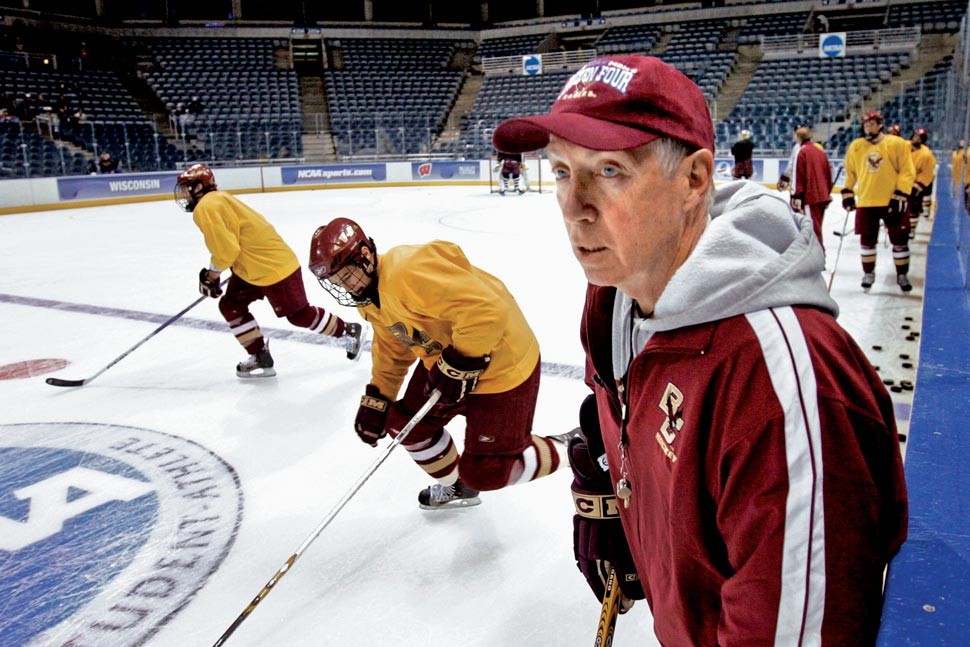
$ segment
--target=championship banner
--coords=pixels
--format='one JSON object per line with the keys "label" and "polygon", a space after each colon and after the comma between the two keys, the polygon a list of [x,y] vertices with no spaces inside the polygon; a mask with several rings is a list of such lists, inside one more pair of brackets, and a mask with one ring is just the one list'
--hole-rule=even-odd
{"label": "championship banner", "polygon": [[355,164],[299,166],[281,168],[282,182],[285,185],[360,182],[380,182],[386,180],[387,175],[386,164]]}
{"label": "championship banner", "polygon": [[819,58],[836,58],[845,57],[846,53],[846,32],[832,32],[819,34]]}
{"label": "championship banner", "polygon": [[531,55],[526,55],[522,56],[522,71],[523,75],[532,76],[542,74],[542,57],[538,54],[533,54]]}
{"label": "championship banner", "polygon": [[432,162],[418,162],[412,163],[412,180],[435,180],[439,179],[450,180],[480,180],[480,165],[478,161],[436,161]]}
{"label": "championship banner", "polygon": [[132,196],[163,195],[173,193],[178,172],[169,173],[121,174],[113,174],[57,178],[58,195],[61,201],[113,198],[124,198]]}

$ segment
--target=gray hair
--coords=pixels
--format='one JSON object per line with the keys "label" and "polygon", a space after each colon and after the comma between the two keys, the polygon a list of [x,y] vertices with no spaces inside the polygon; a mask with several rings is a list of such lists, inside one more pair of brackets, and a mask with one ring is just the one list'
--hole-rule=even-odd
{"label": "gray hair", "polygon": [[[669,178],[673,178],[682,160],[693,152],[679,141],[661,137],[643,146],[643,150],[648,151],[654,156],[664,175]],[[706,198],[705,210],[709,212],[714,200],[714,183],[712,178]]]}

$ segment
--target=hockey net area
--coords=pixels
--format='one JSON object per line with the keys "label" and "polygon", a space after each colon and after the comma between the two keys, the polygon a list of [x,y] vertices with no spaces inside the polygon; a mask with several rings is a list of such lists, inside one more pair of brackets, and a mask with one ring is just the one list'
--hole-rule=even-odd
{"label": "hockey net area", "polygon": [[[531,154],[523,154],[522,167],[519,183],[520,188],[524,187],[526,192],[542,193],[542,179],[541,156],[532,152]],[[502,185],[501,166],[496,155],[491,155],[489,162],[489,183],[490,193],[501,193]],[[506,194],[515,194],[516,192],[510,180]]]}

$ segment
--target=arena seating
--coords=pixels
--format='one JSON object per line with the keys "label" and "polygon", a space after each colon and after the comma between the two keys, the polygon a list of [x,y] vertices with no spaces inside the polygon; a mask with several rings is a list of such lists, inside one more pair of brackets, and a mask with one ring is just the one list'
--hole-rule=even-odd
{"label": "arena seating", "polygon": [[451,61],[457,49],[471,47],[471,43],[459,40],[391,39],[336,39],[327,43],[328,51],[339,52],[343,67],[324,71],[324,84],[337,151],[339,155],[364,154],[401,155],[428,152],[435,137],[440,133],[449,109],[453,105],[464,75],[462,69],[451,69]]}

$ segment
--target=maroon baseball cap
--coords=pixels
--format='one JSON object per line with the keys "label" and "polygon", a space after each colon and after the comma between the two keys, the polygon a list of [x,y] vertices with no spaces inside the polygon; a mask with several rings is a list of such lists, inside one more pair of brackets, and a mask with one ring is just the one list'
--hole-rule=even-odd
{"label": "maroon baseball cap", "polygon": [[568,80],[556,99],[549,114],[508,119],[500,124],[493,133],[493,146],[503,152],[525,152],[545,148],[551,134],[587,149],[604,151],[632,149],[662,137],[679,141],[693,150],[705,148],[714,151],[713,124],[705,97],[699,87],[681,72],[657,58],[639,55],[600,57],[589,62]]}

